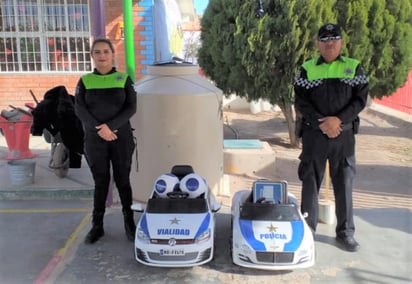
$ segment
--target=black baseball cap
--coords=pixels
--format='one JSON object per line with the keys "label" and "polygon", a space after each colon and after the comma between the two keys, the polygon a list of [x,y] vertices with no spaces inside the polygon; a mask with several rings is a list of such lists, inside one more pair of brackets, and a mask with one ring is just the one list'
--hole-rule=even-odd
{"label": "black baseball cap", "polygon": [[318,32],[318,38],[320,38],[326,36],[342,36],[341,29],[337,24],[328,23],[322,26],[321,26]]}

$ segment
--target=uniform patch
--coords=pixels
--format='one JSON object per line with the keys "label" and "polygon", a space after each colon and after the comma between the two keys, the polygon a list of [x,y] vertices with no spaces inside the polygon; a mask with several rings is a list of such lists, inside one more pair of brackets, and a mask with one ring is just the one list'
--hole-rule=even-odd
{"label": "uniform patch", "polygon": [[348,69],[345,69],[344,73],[347,75],[349,75],[353,73],[353,70],[350,68],[346,68]]}

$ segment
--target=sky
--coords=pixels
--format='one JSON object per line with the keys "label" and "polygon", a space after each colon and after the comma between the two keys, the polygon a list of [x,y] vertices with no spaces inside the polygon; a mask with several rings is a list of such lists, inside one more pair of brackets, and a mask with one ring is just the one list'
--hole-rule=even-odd
{"label": "sky", "polygon": [[209,0],[192,0],[194,1],[194,5],[196,12],[196,14],[203,14],[208,4]]}

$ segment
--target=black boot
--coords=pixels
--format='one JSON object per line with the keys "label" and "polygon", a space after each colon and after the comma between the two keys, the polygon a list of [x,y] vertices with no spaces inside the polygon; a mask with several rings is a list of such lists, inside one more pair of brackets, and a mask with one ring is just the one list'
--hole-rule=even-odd
{"label": "black boot", "polygon": [[132,211],[127,210],[127,212],[123,212],[124,218],[124,224],[125,232],[126,236],[129,241],[134,241],[135,237],[136,227],[134,220],[134,218],[133,211]]}
{"label": "black boot", "polygon": [[134,241],[136,229],[136,226],[134,220],[134,213],[132,209],[131,210],[132,200],[132,190],[129,182],[121,186],[118,187],[119,194],[121,201],[122,207],[122,211],[124,218],[124,224],[125,232],[126,236],[129,241]]}
{"label": "black boot", "polygon": [[85,239],[85,243],[89,244],[93,244],[103,236],[104,236],[103,222],[103,218],[104,212],[103,214],[101,213],[98,214],[94,213],[93,216],[92,224],[93,224],[91,229],[88,233]]}

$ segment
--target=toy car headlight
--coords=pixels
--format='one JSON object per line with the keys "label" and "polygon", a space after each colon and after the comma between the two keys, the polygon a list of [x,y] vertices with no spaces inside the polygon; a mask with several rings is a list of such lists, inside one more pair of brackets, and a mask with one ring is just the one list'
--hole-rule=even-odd
{"label": "toy car headlight", "polygon": [[247,255],[252,253],[252,249],[246,244],[242,244],[240,247],[240,249],[244,254],[248,254]]}
{"label": "toy car headlight", "polygon": [[201,233],[195,241],[197,242],[195,243],[200,243],[206,241],[210,238],[210,230],[211,232],[210,228]]}
{"label": "toy car headlight", "polygon": [[297,256],[300,257],[304,256],[309,254],[309,251],[306,249],[298,251]]}
{"label": "toy car headlight", "polygon": [[147,242],[151,241],[150,240],[147,234],[140,228],[138,228],[137,233],[137,238],[142,241]]}

